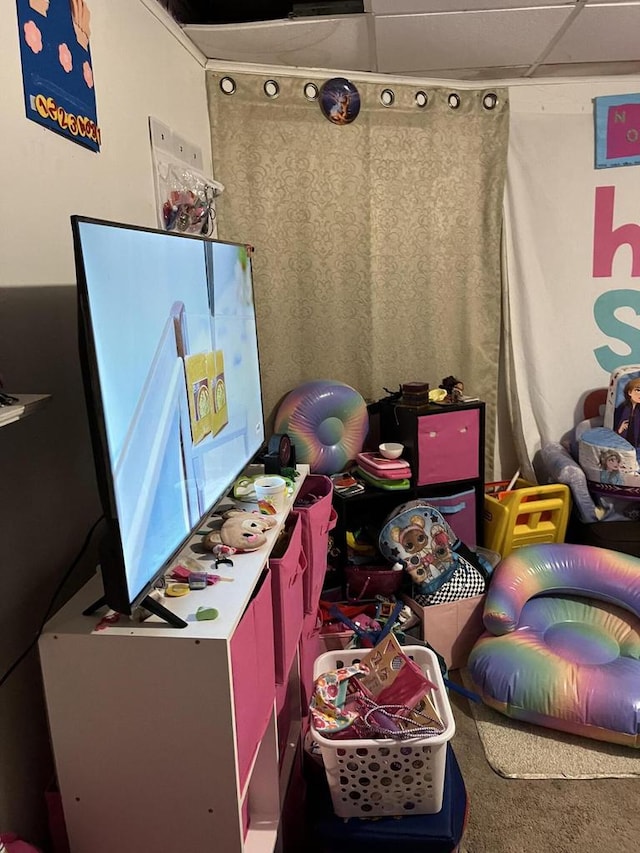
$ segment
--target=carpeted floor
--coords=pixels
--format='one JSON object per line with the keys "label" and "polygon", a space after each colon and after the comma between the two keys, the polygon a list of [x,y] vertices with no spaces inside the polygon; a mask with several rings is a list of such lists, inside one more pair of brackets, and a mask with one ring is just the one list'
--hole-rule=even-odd
{"label": "carpeted floor", "polygon": [[[640,751],[627,747],[577,736],[510,719],[494,710],[482,702],[471,702],[469,706],[475,721],[487,761],[496,772],[508,778],[548,779],[553,778],[568,779],[619,778],[640,776]],[[467,671],[461,670],[460,675],[465,686],[473,691],[474,687]]]}
{"label": "carpeted floor", "polygon": [[[463,846],[466,853],[637,853],[640,849],[640,778],[592,779],[507,779],[495,773],[487,761],[467,699],[451,691],[450,696],[456,721],[456,732],[452,743],[464,777],[469,797],[469,819]],[[459,673],[453,672],[451,677],[459,681]]]}

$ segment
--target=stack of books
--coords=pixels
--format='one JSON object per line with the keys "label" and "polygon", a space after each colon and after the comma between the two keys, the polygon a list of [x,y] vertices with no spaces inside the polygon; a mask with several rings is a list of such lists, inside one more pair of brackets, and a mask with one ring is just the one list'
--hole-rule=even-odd
{"label": "stack of books", "polygon": [[7,402],[0,401],[0,427],[4,426],[19,420],[31,414],[38,408],[50,399],[50,395],[17,395],[13,396],[5,395],[3,391],[2,396]]}
{"label": "stack of books", "polygon": [[357,474],[367,482],[379,488],[394,490],[405,490],[410,488],[411,469],[409,463],[403,459],[387,459],[375,452],[360,452],[356,458],[357,465],[356,470]]}

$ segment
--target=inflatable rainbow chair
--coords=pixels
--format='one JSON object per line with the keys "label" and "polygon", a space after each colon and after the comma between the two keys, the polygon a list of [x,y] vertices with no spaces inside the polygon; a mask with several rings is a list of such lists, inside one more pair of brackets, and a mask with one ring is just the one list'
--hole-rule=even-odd
{"label": "inflatable rainbow chair", "polygon": [[486,704],[509,717],[590,738],[640,748],[640,558],[592,546],[563,543],[521,547],[503,560],[495,570],[485,601],[484,622],[487,631],[478,639],[471,652],[467,666],[475,688]]}

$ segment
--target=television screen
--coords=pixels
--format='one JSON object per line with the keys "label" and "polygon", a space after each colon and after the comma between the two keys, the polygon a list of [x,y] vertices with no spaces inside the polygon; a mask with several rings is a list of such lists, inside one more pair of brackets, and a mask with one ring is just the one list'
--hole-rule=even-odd
{"label": "television screen", "polygon": [[119,612],[129,613],[146,595],[168,561],[231,486],[265,441],[250,252],[246,246],[74,216],[72,222],[78,284],[79,330],[82,367],[100,493],[108,525],[108,544],[101,562],[106,604]]}

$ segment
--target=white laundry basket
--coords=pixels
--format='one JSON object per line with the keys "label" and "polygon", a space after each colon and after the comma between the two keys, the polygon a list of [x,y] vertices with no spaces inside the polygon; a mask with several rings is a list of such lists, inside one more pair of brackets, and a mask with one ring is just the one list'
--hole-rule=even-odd
{"label": "white laundry basket", "polygon": [[[405,646],[402,651],[417,663],[426,675],[437,687],[431,697],[445,727],[441,734],[404,740],[389,739],[333,739],[325,737],[311,724],[312,737],[318,745],[322,756],[335,814],[341,817],[370,817],[436,813],[442,809],[447,743],[455,733],[455,722],[436,656],[430,649],[420,646]],[[332,650],[319,656],[314,663],[314,680],[327,672],[359,662],[367,654],[367,649]]]}

